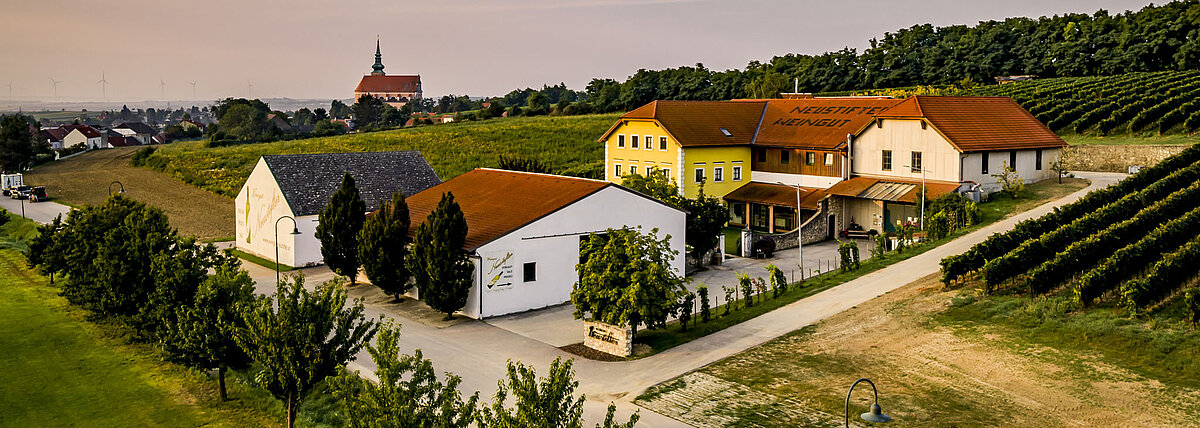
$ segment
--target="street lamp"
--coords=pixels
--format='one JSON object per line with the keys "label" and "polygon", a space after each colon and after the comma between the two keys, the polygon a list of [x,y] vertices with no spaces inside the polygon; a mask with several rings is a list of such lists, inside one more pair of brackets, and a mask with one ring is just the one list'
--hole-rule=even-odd
{"label": "street lamp", "polygon": [[[27,218],[24,211],[24,201],[18,191],[17,195],[17,199],[19,200],[21,207],[21,214],[23,219]],[[18,173],[22,173],[25,172],[25,167],[26,163],[18,163]],[[23,185],[23,178],[22,183]],[[32,195],[32,190],[31,193]]]}
{"label": "street lamp", "polygon": [[[921,198],[920,213],[920,229],[924,230],[925,211],[926,197],[926,172],[933,172],[920,167],[922,175],[921,193],[920,198]],[[908,168],[911,170],[914,168],[908,165],[903,165],[903,167]]]}
{"label": "street lamp", "polygon": [[803,266],[802,234],[800,218],[800,210],[802,195],[802,189],[800,185],[792,185],[781,182],[777,182],[777,184],[795,188],[797,196],[797,206],[795,210],[795,222],[797,226],[798,263],[801,273],[801,279],[803,282],[804,276]]}
{"label": "street lamp", "polygon": [[293,231],[289,233],[292,235],[300,235],[295,219],[293,217],[285,215],[278,218],[275,224],[274,230],[275,242],[275,261],[276,265],[275,268],[277,276],[277,285],[280,281],[279,256],[278,233],[278,224],[282,219],[286,218],[292,221],[293,225]]}
{"label": "street lamp", "polygon": [[851,393],[857,384],[864,381],[871,385],[874,393],[875,402],[871,407],[871,411],[860,415],[863,420],[872,423],[886,423],[890,421],[891,417],[881,413],[881,408],[878,404],[878,395],[877,390],[872,381],[866,378],[861,378],[853,383],[847,394],[845,412],[845,426],[849,428],[849,410]]}
{"label": "street lamp", "polygon": [[112,181],[108,186],[108,193],[110,197],[113,193],[112,189],[112,185],[115,184],[119,185],[119,193],[124,195],[125,191],[125,190],[122,183],[119,181]]}

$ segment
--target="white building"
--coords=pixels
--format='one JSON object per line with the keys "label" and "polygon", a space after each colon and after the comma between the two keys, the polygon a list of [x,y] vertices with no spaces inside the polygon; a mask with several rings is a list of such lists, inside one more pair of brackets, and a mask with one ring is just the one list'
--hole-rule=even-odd
{"label": "white building", "polygon": [[578,262],[581,240],[592,234],[625,227],[640,228],[644,233],[656,228],[659,239],[669,235],[671,248],[679,252],[671,267],[682,275],[684,268],[685,213],[654,199],[610,182],[570,177],[489,169],[476,169],[408,198],[412,230],[416,229],[436,207],[445,192],[450,192],[461,207],[468,225],[468,234],[465,247],[475,266],[473,285],[463,312],[470,317],[485,318],[531,310],[568,302],[578,276],[574,268]]}
{"label": "white building", "polygon": [[[277,221],[279,262],[291,266],[308,266],[320,264],[323,260],[315,233],[319,212],[325,208],[331,196],[340,186],[344,173],[349,172],[354,179],[368,210],[375,210],[396,191],[402,191],[407,195],[415,194],[440,183],[440,179],[418,151],[394,151],[390,152],[369,152],[281,155],[262,156],[235,200],[236,218],[236,245],[238,249],[271,260],[275,259],[276,244],[275,235]],[[300,234],[292,236],[292,223],[282,216],[293,216]]]}
{"label": "white building", "polygon": [[62,141],[64,147],[73,147],[82,143],[87,150],[102,148],[108,148],[107,143],[100,132],[90,126],[84,125],[67,125],[62,128],[69,131]]}

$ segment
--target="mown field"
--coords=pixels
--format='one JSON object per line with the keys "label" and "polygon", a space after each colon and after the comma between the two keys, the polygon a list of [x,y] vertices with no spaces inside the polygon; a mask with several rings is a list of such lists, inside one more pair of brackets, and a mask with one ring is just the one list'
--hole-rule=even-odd
{"label": "mown field", "polygon": [[162,147],[147,160],[147,167],[167,173],[176,179],[227,197],[235,196],[261,155],[336,152],[409,150],[419,150],[444,181],[475,168],[497,166],[500,155],[514,154],[539,160],[561,174],[599,176],[603,171],[603,146],[595,141],[614,123],[618,114],[562,117],[524,117],[428,126],[407,129],[214,148],[206,148],[202,142],[177,143]]}

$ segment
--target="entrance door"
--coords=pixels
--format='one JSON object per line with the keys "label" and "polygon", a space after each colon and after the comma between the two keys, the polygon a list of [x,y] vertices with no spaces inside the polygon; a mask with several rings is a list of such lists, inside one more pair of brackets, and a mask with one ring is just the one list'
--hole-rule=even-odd
{"label": "entrance door", "polygon": [[827,218],[828,238],[831,239],[838,237],[836,227],[835,215],[830,214]]}
{"label": "entrance door", "polygon": [[892,233],[896,231],[895,226],[892,222],[891,217],[891,212],[886,202],[884,202],[883,207],[883,211],[884,223],[883,228],[884,232]]}

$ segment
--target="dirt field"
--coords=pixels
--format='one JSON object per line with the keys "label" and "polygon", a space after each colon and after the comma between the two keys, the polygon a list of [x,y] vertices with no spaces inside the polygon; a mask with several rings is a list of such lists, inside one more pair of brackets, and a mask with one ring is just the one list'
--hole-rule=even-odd
{"label": "dirt field", "polygon": [[[1200,390],[1165,384],[1102,361],[1094,355],[1078,355],[1026,344],[998,334],[941,325],[930,316],[946,309],[954,297],[971,291],[944,291],[932,275],[820,323],[649,390],[637,403],[696,426],[843,426],[845,391],[859,377],[869,377],[878,384],[883,411],[896,419],[888,426],[1192,426],[1200,414]],[[870,407],[870,385],[856,387],[850,412],[854,419]]]}
{"label": "dirt field", "polygon": [[[196,236],[202,239],[232,238],[234,234],[234,207],[232,199],[216,195],[178,181],[162,173],[129,165],[130,159],[138,147],[127,147],[93,151],[65,160],[39,166],[26,175],[26,183],[47,186],[47,190],[54,201],[75,206],[100,203],[107,197],[109,185],[115,180],[123,183],[127,196],[164,209],[172,224],[183,234]],[[114,191],[118,190],[118,185],[112,185]]]}

